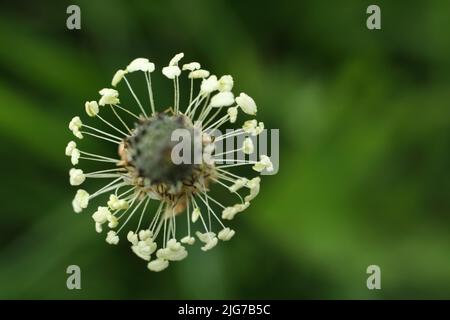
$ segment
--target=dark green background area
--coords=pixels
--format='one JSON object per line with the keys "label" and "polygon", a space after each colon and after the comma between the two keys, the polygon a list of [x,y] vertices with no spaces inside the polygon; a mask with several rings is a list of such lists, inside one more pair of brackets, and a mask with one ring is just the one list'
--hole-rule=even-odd
{"label": "dark green background area", "polygon": [[[450,89],[450,1],[444,1],[116,1],[72,1],[80,6],[82,13],[82,31],[66,30],[66,7],[71,3],[62,1],[11,1],[0,6],[0,133],[2,173],[0,235],[0,298],[76,298],[154,299],[177,298],[364,298],[450,298],[450,174]],[[143,261],[134,256],[124,238],[116,248],[106,244],[103,236],[95,233],[90,212],[74,214],[70,204],[76,189],[68,184],[69,160],[64,155],[64,147],[72,137],[66,125],[72,116],[83,113],[84,100],[96,98],[99,89],[109,85],[113,73],[136,57],[148,57],[161,69],[176,52],[185,52],[186,61],[198,61],[216,74],[232,74],[235,80],[235,92],[246,91],[257,101],[258,115],[268,128],[280,128],[280,171],[276,176],[264,176],[260,195],[245,213],[238,215],[231,225],[238,232],[233,239],[204,254],[197,245],[190,249],[188,258],[160,273],[149,272]],[[382,31],[369,31],[365,25],[367,5],[380,4],[382,12]],[[82,272],[82,291],[66,290],[66,267],[72,264],[80,265]],[[369,291],[366,287],[366,267],[372,264],[380,265],[382,274],[382,291]],[[171,97],[170,83],[161,79],[155,86],[155,95]],[[108,145],[83,142],[87,149],[104,152]]]}

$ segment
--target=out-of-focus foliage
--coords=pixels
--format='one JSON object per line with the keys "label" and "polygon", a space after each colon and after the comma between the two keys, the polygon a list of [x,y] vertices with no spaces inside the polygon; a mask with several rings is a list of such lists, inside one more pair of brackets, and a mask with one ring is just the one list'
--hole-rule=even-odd
{"label": "out-of-focus foliage", "polygon": [[[450,1],[377,1],[382,11],[382,31],[368,31],[365,25],[367,1],[125,1],[30,1],[2,3],[0,13],[0,130],[2,177],[2,208],[0,231],[0,298],[122,298],[126,299],[205,298],[450,298],[450,104],[450,36]],[[237,92],[246,91],[258,102],[259,115],[269,128],[280,128],[281,146],[279,175],[264,177],[260,196],[246,212],[232,222],[237,234],[231,242],[222,244],[207,254],[193,247],[187,259],[158,274],[147,271],[145,264],[134,256],[124,240],[118,247],[111,247],[94,230],[89,212],[73,214],[70,203],[75,190],[68,185],[69,160],[64,156],[64,146],[71,137],[66,125],[73,115],[82,113],[85,99],[96,99],[98,89],[108,86],[114,71],[136,57],[148,57],[161,67],[178,51],[184,51],[189,60],[195,59],[217,74],[234,74]],[[70,31],[65,28],[66,7],[73,2],[81,6],[82,31]],[[366,287],[366,267],[372,264],[380,265],[382,272],[382,291],[369,291]],[[66,290],[66,266],[78,264],[82,270],[82,291]],[[167,84],[156,83],[156,94],[167,95]]]}

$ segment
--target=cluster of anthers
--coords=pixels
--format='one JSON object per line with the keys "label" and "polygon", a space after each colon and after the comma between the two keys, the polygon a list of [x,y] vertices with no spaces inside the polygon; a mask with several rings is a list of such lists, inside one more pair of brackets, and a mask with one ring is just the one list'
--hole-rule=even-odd
{"label": "cluster of anthers", "polygon": [[[88,116],[99,120],[112,131],[106,132],[85,123],[77,116],[70,121],[69,128],[77,139],[89,136],[117,145],[118,155],[114,158],[80,150],[74,141],[68,142],[65,152],[74,167],[81,161],[89,160],[110,164],[112,168],[87,173],[77,168],[70,169],[70,185],[79,186],[89,178],[113,180],[91,194],[82,189],[78,190],[72,203],[74,211],[78,213],[87,208],[91,200],[102,195],[110,196],[106,206],[100,206],[92,215],[97,233],[101,233],[106,224],[109,229],[106,236],[106,242],[113,245],[118,244],[120,234],[132,217],[136,216],[137,226],[129,231],[126,238],[131,244],[132,251],[139,257],[148,262],[148,268],[153,271],[161,271],[168,267],[170,261],[183,260],[188,254],[184,245],[192,245],[195,241],[191,227],[200,224],[195,234],[202,245],[201,250],[206,251],[212,249],[220,240],[227,241],[234,237],[235,231],[224,225],[222,220],[230,220],[247,208],[260,190],[260,177],[246,178],[229,171],[233,166],[250,165],[258,172],[274,170],[268,156],[260,155],[259,161],[237,160],[222,159],[226,153],[234,152],[253,153],[254,148],[251,137],[260,134],[264,128],[264,124],[255,120],[247,120],[241,128],[216,137],[211,133],[227,122],[235,123],[239,110],[249,115],[255,115],[257,110],[254,100],[243,92],[236,98],[232,92],[233,79],[229,74],[218,78],[195,62],[184,64],[180,69],[179,62],[185,54],[179,52],[162,71],[163,75],[174,82],[174,106],[162,112],[156,112],[150,76],[155,70],[155,64],[144,58],[136,58],[125,69],[116,71],[111,86],[116,87],[120,82],[125,83],[136,103],[137,114],[120,104],[119,92],[111,88],[99,90],[100,97],[98,101],[85,102],[85,110]],[[190,164],[175,164],[170,156],[174,143],[170,135],[175,129],[195,130],[200,131],[202,151],[211,160]],[[126,77],[135,72],[142,72],[145,76],[149,105],[148,114]],[[209,187],[215,183],[238,197],[239,203],[226,207],[209,194]],[[180,108],[179,77],[183,71],[187,72],[190,83],[189,103],[183,112]],[[215,145],[218,141],[245,134],[242,146],[226,152],[214,153]],[[187,231],[177,241],[176,218],[184,211],[187,217]],[[107,108],[117,121],[112,121],[102,114]],[[194,85],[197,80],[201,81],[198,94],[193,97]],[[133,119],[134,126],[130,127],[123,118]],[[148,210],[150,201],[157,201],[153,210]],[[150,218],[146,217],[146,211],[151,211]],[[219,230],[212,231],[215,224]],[[221,218],[216,214],[221,211]]]}

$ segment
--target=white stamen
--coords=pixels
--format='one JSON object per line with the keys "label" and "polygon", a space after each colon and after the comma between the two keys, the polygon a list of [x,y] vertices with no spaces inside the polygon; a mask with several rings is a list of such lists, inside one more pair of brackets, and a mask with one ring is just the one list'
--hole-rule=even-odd
{"label": "white stamen", "polygon": [[148,117],[140,101],[133,90],[129,82],[125,76],[124,79],[126,83],[128,88],[132,95],[142,112],[145,117],[145,118],[149,118]]}

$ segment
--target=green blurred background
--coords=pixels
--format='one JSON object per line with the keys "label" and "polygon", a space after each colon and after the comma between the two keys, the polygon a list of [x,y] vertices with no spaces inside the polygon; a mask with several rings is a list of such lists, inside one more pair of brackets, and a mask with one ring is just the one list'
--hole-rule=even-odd
{"label": "green blurred background", "polygon": [[[163,299],[320,298],[330,299],[431,298],[450,298],[450,181],[448,172],[450,160],[450,36],[450,1],[443,1],[187,1],[2,1],[0,14],[0,121],[2,180],[2,211],[0,229],[0,298],[65,298]],[[136,57],[148,57],[161,68],[178,51],[184,51],[187,60],[196,60],[217,74],[233,74],[236,92],[247,91],[258,103],[260,117],[268,127],[281,129],[280,171],[277,175],[264,177],[260,195],[246,212],[232,222],[237,234],[233,240],[205,254],[197,246],[191,249],[189,258],[180,263],[174,263],[163,273],[148,272],[144,262],[133,255],[124,240],[115,248],[94,232],[89,212],[75,215],[70,202],[76,190],[68,184],[69,161],[64,155],[64,146],[72,137],[66,126],[74,114],[83,114],[84,100],[96,98],[98,89],[108,86],[114,71]],[[381,6],[382,31],[369,31],[366,27],[366,7],[373,2]],[[369,291],[366,287],[366,267],[372,264],[380,265],[382,274],[382,290]],[[80,265],[82,272],[82,290],[66,290],[66,267],[72,264]],[[82,30],[66,30],[66,8],[70,3],[81,6]],[[105,144],[92,145],[101,151]],[[165,83],[156,93],[170,87]]]}

